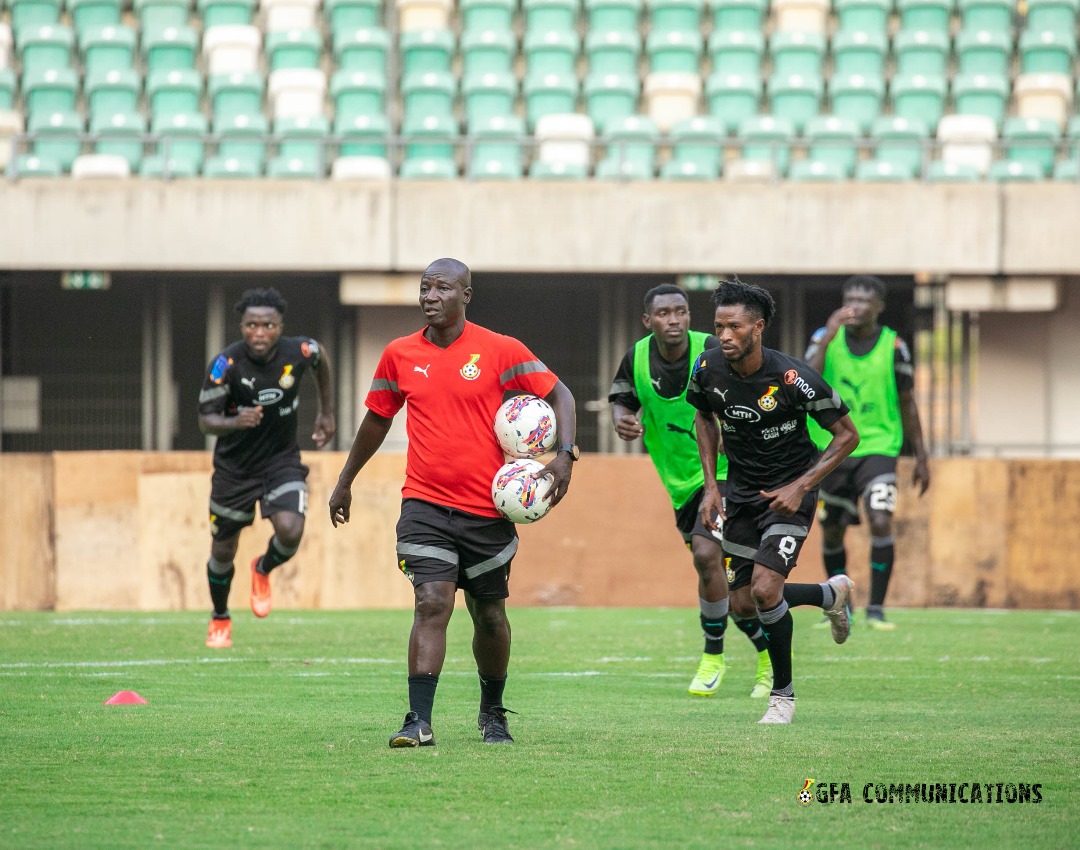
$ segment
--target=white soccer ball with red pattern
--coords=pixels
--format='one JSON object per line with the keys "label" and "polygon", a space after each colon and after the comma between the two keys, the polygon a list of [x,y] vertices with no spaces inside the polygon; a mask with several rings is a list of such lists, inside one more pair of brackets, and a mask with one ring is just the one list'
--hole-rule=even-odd
{"label": "white soccer ball with red pattern", "polygon": [[499,408],[494,417],[493,428],[499,443],[506,455],[513,458],[534,458],[554,449],[557,437],[555,413],[549,404],[535,395],[518,395],[505,401]]}
{"label": "white soccer ball with red pattern", "polygon": [[494,477],[492,483],[492,499],[497,510],[506,518],[514,523],[525,524],[535,522],[547,514],[552,507],[548,497],[553,479],[548,476],[537,479],[532,477],[534,473],[542,469],[543,465],[537,461],[526,459],[516,459],[502,465]]}

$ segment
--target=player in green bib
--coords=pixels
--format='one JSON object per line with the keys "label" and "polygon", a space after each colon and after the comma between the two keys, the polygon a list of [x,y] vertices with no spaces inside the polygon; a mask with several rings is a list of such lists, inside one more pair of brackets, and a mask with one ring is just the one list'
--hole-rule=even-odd
{"label": "player in green bib", "polygon": [[[608,397],[612,407],[612,422],[619,437],[629,442],[641,437],[673,504],[677,527],[693,557],[698,576],[700,618],[705,638],[704,652],[688,691],[693,696],[711,696],[717,691],[725,673],[724,638],[729,613],[728,576],[721,547],[722,534],[706,529],[699,516],[704,480],[694,429],[695,409],[685,401],[692,364],[703,350],[717,346],[714,336],[689,330],[690,312],[686,292],[671,283],[651,288],[645,297],[644,327],[651,332],[627,351],[620,364]],[[767,642],[752,604],[746,611],[730,611],[736,626],[748,636],[758,653],[756,681],[751,697],[767,698],[772,684],[772,667],[767,650]],[[717,477],[723,485],[727,470],[727,458],[722,454],[717,457]]]}
{"label": "player in green bib", "polygon": [[[880,278],[859,274],[848,279],[843,286],[843,305],[832,313],[825,327],[816,331],[804,357],[840,394],[860,435],[859,446],[819,486],[819,514],[823,531],[823,560],[828,576],[846,574],[845,529],[860,523],[859,502],[863,502],[871,537],[870,561],[871,579],[867,624],[875,630],[892,630],[896,624],[885,618],[883,608],[895,557],[893,522],[897,496],[896,475],[897,457],[906,438],[916,457],[913,479],[921,497],[930,485],[930,470],[914,393],[913,365],[909,349],[895,331],[878,323],[885,304],[885,284]],[[811,428],[811,436],[819,447],[827,445],[830,435],[816,426]]]}

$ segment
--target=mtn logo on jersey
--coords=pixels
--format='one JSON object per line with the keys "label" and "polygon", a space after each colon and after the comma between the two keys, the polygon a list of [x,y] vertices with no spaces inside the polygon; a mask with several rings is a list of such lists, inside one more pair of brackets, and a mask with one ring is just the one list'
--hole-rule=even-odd
{"label": "mtn logo on jersey", "polygon": [[763,410],[767,412],[773,410],[777,404],[774,394],[778,391],[779,387],[774,385],[770,385],[766,393],[759,398],[757,402],[758,406]]}
{"label": "mtn logo on jersey", "polygon": [[460,372],[463,378],[470,381],[475,380],[479,377],[481,370],[476,364],[481,354],[472,354],[468,363],[461,367]]}
{"label": "mtn logo on jersey", "polygon": [[792,369],[785,372],[784,379],[785,384],[792,385],[801,390],[808,399],[812,399],[816,396],[816,392],[799,374],[796,370]]}
{"label": "mtn logo on jersey", "polygon": [[291,388],[295,382],[295,377],[291,374],[294,367],[290,364],[286,364],[278,382],[279,386],[285,389]]}

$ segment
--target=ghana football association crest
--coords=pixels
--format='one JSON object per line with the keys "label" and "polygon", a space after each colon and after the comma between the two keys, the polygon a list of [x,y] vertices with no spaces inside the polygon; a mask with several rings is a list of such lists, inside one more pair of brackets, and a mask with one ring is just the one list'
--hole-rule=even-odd
{"label": "ghana football association crest", "polygon": [[472,381],[477,379],[482,371],[476,364],[481,354],[472,354],[469,361],[460,368],[460,373],[464,379]]}
{"label": "ghana football association crest", "polygon": [[763,410],[768,412],[776,408],[777,402],[774,395],[780,387],[770,385],[766,393],[759,398],[757,402],[758,406]]}
{"label": "ghana football association crest", "polygon": [[280,387],[287,389],[291,388],[295,382],[295,376],[292,375],[293,366],[290,364],[284,366],[283,372],[278,381]]}

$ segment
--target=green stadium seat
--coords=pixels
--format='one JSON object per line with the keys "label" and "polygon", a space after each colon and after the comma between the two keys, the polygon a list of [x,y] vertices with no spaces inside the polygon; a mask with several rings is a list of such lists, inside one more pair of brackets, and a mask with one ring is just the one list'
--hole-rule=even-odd
{"label": "green stadium seat", "polygon": [[585,0],[585,7],[587,14],[589,32],[618,31],[630,31],[637,32],[641,22],[643,4],[641,0]]}
{"label": "green stadium seat", "polygon": [[721,175],[726,133],[723,123],[714,116],[697,116],[677,123],[671,130],[670,137],[672,147],[671,158],[661,166],[660,177],[666,180],[717,180]]}
{"label": "green stadium seat", "polygon": [[975,30],[992,30],[1002,32],[1011,32],[1012,26],[1012,18],[1015,6],[1015,0],[957,0],[962,22],[962,29]]}
{"label": "green stadium seat", "polygon": [[12,110],[15,101],[15,97],[17,89],[17,79],[13,69],[0,67],[0,109],[5,111]]}
{"label": "green stadium seat", "polygon": [[820,113],[823,94],[823,83],[820,76],[794,75],[784,77],[773,74],[770,78],[766,87],[771,106],[770,113],[778,119],[786,119],[794,128],[796,132],[801,132],[809,120]]}
{"label": "green stadium seat", "polygon": [[714,74],[706,78],[705,93],[709,114],[719,119],[727,133],[734,133],[745,118],[758,114],[762,93],[762,81],[757,74]]}
{"label": "green stadium seat", "polygon": [[23,74],[57,68],[70,67],[75,36],[70,28],[61,24],[48,24],[39,26],[30,25],[22,28],[16,36],[16,48],[22,63]]}
{"label": "green stadium seat", "polygon": [[892,0],[834,0],[834,8],[838,22],[838,33],[864,32],[885,35],[887,31],[889,14],[892,6]]}
{"label": "green stadium seat", "polygon": [[31,113],[28,118],[27,129],[32,138],[31,149],[32,154],[43,159],[56,161],[64,173],[68,173],[74,160],[82,151],[82,143],[80,137],[84,129],[83,117],[74,111],[47,113]]}
{"label": "green stadium seat", "polygon": [[712,61],[712,74],[731,74],[759,76],[761,72],[761,65],[765,47],[765,40],[761,31],[725,30],[715,30],[709,37],[707,51]]}
{"label": "green stadium seat", "polygon": [[131,68],[87,72],[84,83],[84,91],[91,118],[98,115],[106,116],[117,113],[129,114],[138,111],[142,82],[139,73]]}
{"label": "green stadium seat", "polygon": [[595,74],[637,74],[642,46],[641,35],[635,30],[603,30],[591,29],[586,33],[585,52],[588,58],[589,72]]}
{"label": "green stadium seat", "polygon": [[22,97],[24,108],[28,115],[71,112],[75,111],[79,85],[79,76],[72,68],[58,67],[24,72],[22,79]]}
{"label": "green stadium seat", "polygon": [[694,30],[675,30],[653,29],[648,34],[645,44],[645,49],[648,59],[650,71],[700,73],[700,65],[704,44],[700,31]]}
{"label": "green stadium seat", "polygon": [[196,0],[196,6],[201,16],[204,30],[214,26],[231,25],[249,25],[253,23],[255,15],[256,0]]}
{"label": "green stadium seat", "polygon": [[1069,155],[1075,157],[1080,157],[1080,113],[1072,117],[1069,121],[1065,132],[1065,136],[1068,141],[1068,147]]}
{"label": "green stadium seat", "polygon": [[576,74],[577,57],[580,50],[580,39],[576,32],[568,30],[549,30],[545,31],[527,30],[523,38],[522,51],[525,57],[527,75],[540,76],[547,74]]}
{"label": "green stadium seat", "polygon": [[21,178],[54,178],[63,176],[63,170],[60,163],[51,157],[45,157],[32,154],[22,154],[13,159],[7,166],[6,173],[11,176],[17,176]]}
{"label": "green stadium seat", "polygon": [[[853,175],[858,155],[856,144],[861,132],[859,126],[852,120],[835,116],[818,116],[807,123],[804,136],[808,144],[806,163],[826,166],[825,171],[828,175],[838,174],[843,178],[849,178]],[[808,165],[799,170],[806,170]]]}
{"label": "green stadium seat", "polygon": [[1074,32],[1076,28],[1078,11],[1080,7],[1080,0],[1027,0],[1026,28],[1036,31],[1044,31],[1049,30],[1063,32]]}
{"label": "green stadium seat", "polygon": [[845,173],[840,164],[836,162],[811,159],[803,159],[792,163],[788,171],[788,178],[795,182],[840,182],[851,176]]}
{"label": "green stadium seat", "polygon": [[704,0],[648,0],[647,7],[650,25],[650,31],[675,31],[696,32],[700,33],[704,8]]}
{"label": "green stadium seat", "polygon": [[210,179],[253,179],[263,176],[254,161],[233,157],[226,157],[219,155],[215,155],[207,159],[203,167],[203,177]]}
{"label": "green stadium seat", "polygon": [[[204,172],[208,176],[219,171],[227,173],[236,171],[240,172],[238,176],[251,175],[261,175],[266,165],[269,129],[266,117],[260,113],[249,115],[226,116],[214,124],[214,134],[217,139],[217,156],[207,161]],[[226,165],[225,160],[238,160],[238,165]]]}
{"label": "green stadium seat", "polygon": [[207,84],[207,95],[215,123],[229,116],[251,114],[262,112],[266,86],[266,80],[259,72],[238,72],[210,75]]}
{"label": "green stadium seat", "polygon": [[184,27],[188,25],[191,8],[191,0],[132,0],[133,6],[138,19],[141,32],[146,33],[176,27]]}
{"label": "green stadium seat", "polygon": [[335,116],[334,127],[334,134],[338,139],[338,149],[341,157],[357,157],[366,156],[387,158],[387,140],[389,133],[389,123],[385,115],[378,114],[343,116],[339,113]]}
{"label": "green stadium seat", "polygon": [[90,117],[90,132],[94,137],[94,149],[96,153],[122,156],[128,163],[134,174],[140,169],[144,155],[144,138],[147,128],[146,119],[140,112],[101,113],[93,112]]}
{"label": "green stadium seat", "polygon": [[409,75],[402,80],[403,108],[405,117],[418,118],[430,115],[452,115],[457,88],[457,80],[450,71],[434,72],[435,71]]}
{"label": "green stadium seat", "polygon": [[902,29],[913,30],[934,30],[942,32],[948,32],[950,18],[954,4],[952,0],[896,0],[896,6],[899,14]]}
{"label": "green stadium seat", "polygon": [[190,69],[195,67],[199,41],[197,33],[188,26],[166,28],[159,30],[144,30],[142,35],[141,50],[146,63],[147,71],[160,70]]}
{"label": "green stadium seat", "polygon": [[883,111],[885,88],[884,78],[877,75],[849,74],[834,74],[829,82],[829,94],[831,105],[831,113],[836,116],[853,120],[857,123],[863,133],[868,131],[872,123]]}
{"label": "green stadium seat", "polygon": [[1004,121],[1009,94],[1009,84],[1006,78],[1002,76],[979,74],[960,74],[953,80],[953,97],[956,113],[966,115],[984,115],[990,117],[999,129]]}
{"label": "green stadium seat", "polygon": [[643,115],[632,115],[612,122],[603,134],[607,154],[598,162],[595,172],[596,179],[647,180],[654,178],[656,168],[656,147],[659,133],[654,123]]}
{"label": "green stadium seat", "polygon": [[517,49],[516,40],[511,30],[466,30],[461,37],[462,76],[495,72],[513,72]]}
{"label": "green stadium seat", "polygon": [[922,171],[925,148],[931,136],[927,127],[922,121],[895,116],[882,116],[873,123],[870,135],[875,143],[875,160],[894,166],[898,171],[918,174]]}
{"label": "green stadium seat", "polygon": [[175,115],[185,116],[200,112],[203,82],[198,70],[187,69],[159,70],[151,71],[146,77],[146,96],[152,123],[157,119]]}
{"label": "green stadium seat", "polygon": [[339,68],[350,70],[386,73],[389,36],[385,29],[372,27],[364,29],[341,31],[335,31],[333,37],[333,56]]}
{"label": "green stadium seat", "polygon": [[873,31],[857,31],[841,30],[832,39],[831,48],[833,56],[833,74],[856,74],[872,76],[884,76],[886,56],[889,50],[887,37],[883,32]]}
{"label": "green stadium seat", "polygon": [[8,0],[8,7],[10,11],[10,22],[17,42],[24,29],[59,24],[62,8],[62,0]]}
{"label": "green stadium seat", "polygon": [[894,76],[891,85],[891,96],[894,114],[898,116],[922,121],[933,133],[944,112],[947,87],[944,77],[915,74],[899,74]]}
{"label": "green stadium seat", "polygon": [[950,41],[946,31],[932,30],[900,30],[892,42],[896,59],[897,74],[920,74],[930,76],[944,76],[947,68],[950,51]]}
{"label": "green stadium seat", "polygon": [[586,111],[598,132],[603,133],[613,123],[636,114],[641,90],[640,80],[636,75],[624,74],[589,74],[584,81],[583,90]]}
{"label": "green stadium seat", "polygon": [[399,38],[399,52],[402,59],[402,76],[432,72],[447,72],[451,70],[451,60],[455,50],[455,36],[450,30],[439,30],[425,29],[403,32]]}
{"label": "green stadium seat", "polygon": [[579,86],[576,76],[568,74],[547,74],[539,76],[527,75],[523,85],[527,127],[531,130],[535,129],[537,123],[540,118],[547,115],[572,113],[576,111],[579,91]]}
{"label": "green stadium seat", "polygon": [[119,26],[90,27],[80,32],[79,43],[86,72],[134,68],[136,52],[136,34],[134,29],[121,25]]}
{"label": "green stadium seat", "polygon": [[330,82],[330,94],[335,106],[335,115],[347,119],[359,115],[368,115],[381,114],[385,111],[386,88],[386,80],[381,74],[364,71],[353,71],[342,69],[334,72]]}
{"label": "green stadium seat", "polygon": [[379,28],[383,26],[382,0],[324,0],[323,6],[324,14],[332,34],[355,31],[360,29]]}
{"label": "green stadium seat", "polygon": [[327,119],[321,116],[287,117],[280,118],[274,121],[274,135],[277,142],[278,154],[269,161],[267,168],[267,176],[312,179],[325,177],[327,169],[327,143],[330,131]]}
{"label": "green stadium seat", "polygon": [[855,178],[858,182],[907,182],[916,179],[918,173],[909,166],[886,160],[873,159],[857,162]]}
{"label": "green stadium seat", "polygon": [[321,59],[323,48],[322,35],[317,29],[292,29],[288,30],[273,30],[265,33],[264,52],[267,58],[268,70],[271,72],[283,69],[317,69],[321,67]]}
{"label": "green stadium seat", "polygon": [[516,77],[508,71],[466,75],[462,82],[462,95],[466,125],[471,131],[474,127],[487,124],[489,119],[513,115],[518,89]]}
{"label": "green stadium seat", "polygon": [[769,4],[769,0],[711,0],[710,5],[714,30],[728,30],[761,31],[766,17]]}
{"label": "green stadium seat", "polygon": [[934,160],[929,164],[926,175],[928,181],[938,183],[965,182],[978,182],[983,177],[977,169],[969,165]]}
{"label": "green stadium seat", "polygon": [[533,31],[538,32],[556,31],[575,32],[580,8],[580,0],[522,0],[522,6],[525,16],[525,32]]}
{"label": "green stadium seat", "polygon": [[1039,182],[1046,176],[1035,163],[1027,161],[1018,161],[1010,159],[996,161],[992,163],[987,175],[989,179],[999,182]]}
{"label": "green stadium seat", "polygon": [[121,25],[122,0],[67,0],[67,6],[76,33],[80,34],[89,27]]}
{"label": "green stadium seat", "polygon": [[199,165],[195,160],[186,158],[170,158],[162,154],[156,153],[145,157],[142,162],[139,172],[142,177],[154,179],[189,179],[197,177],[199,173]]}
{"label": "green stadium seat", "polygon": [[1056,163],[1053,172],[1053,179],[1060,181],[1067,181],[1080,182],[1080,160],[1073,158],[1074,159],[1063,160]]}
{"label": "green stadium seat", "polygon": [[516,0],[459,0],[458,4],[462,30],[463,34],[470,31],[475,32],[495,31],[512,32],[514,14],[516,10]]}
{"label": "green stadium seat", "polygon": [[[151,116],[151,133],[157,137],[156,154],[162,161],[162,165],[177,166],[178,173],[196,175],[201,170],[205,155],[208,122],[202,114],[195,112],[189,114],[167,113]],[[142,165],[146,168],[146,160]]]}
{"label": "green stadium seat", "polygon": [[958,60],[958,68],[961,73],[983,73],[1003,76],[1009,74],[1012,55],[1012,40],[1009,33],[999,30],[980,30],[976,31],[964,29],[959,32],[956,38],[955,49]]}
{"label": "green stadium seat", "polygon": [[454,144],[457,128],[451,115],[428,116],[418,119],[408,119],[402,123],[401,134],[405,146],[399,176],[403,179],[455,179],[458,175]]}
{"label": "green stadium seat", "polygon": [[524,172],[523,140],[525,135],[524,123],[519,116],[507,115],[491,116],[480,120],[469,129],[469,151],[467,176],[472,179],[520,179]]}
{"label": "green stadium seat", "polygon": [[1057,73],[1073,76],[1073,61],[1076,53],[1077,41],[1074,33],[1050,31],[1035,31],[1028,29],[1021,34],[1019,41],[1019,51],[1021,59],[1022,72]]}
{"label": "green stadium seat", "polygon": [[1060,127],[1054,122],[1046,119],[1024,118],[1011,118],[1005,122],[1002,136],[1006,149],[1006,156],[1009,161],[1030,163],[1036,166],[1044,178],[1051,174],[1056,157],[1056,150],[1061,138]]}
{"label": "green stadium seat", "polygon": [[814,32],[792,31],[776,31],[769,39],[769,50],[772,60],[772,75],[780,77],[793,75],[812,76],[821,76],[823,60],[826,48],[826,41],[824,35]]}
{"label": "green stadium seat", "polygon": [[755,160],[764,161],[772,164],[776,174],[783,175],[787,173],[790,160],[790,149],[795,136],[795,126],[788,120],[782,117],[763,115],[746,118],[740,126],[737,134],[741,144],[741,159],[746,160]]}

